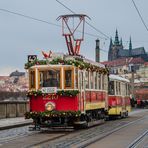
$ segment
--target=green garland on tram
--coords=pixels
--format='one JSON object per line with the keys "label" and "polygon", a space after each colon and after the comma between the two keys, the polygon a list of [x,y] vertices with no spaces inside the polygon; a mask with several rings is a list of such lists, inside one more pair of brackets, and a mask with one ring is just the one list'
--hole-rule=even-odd
{"label": "green garland on tram", "polygon": [[55,93],[51,94],[50,93],[48,94],[49,93],[44,93],[40,90],[35,91],[37,90],[30,90],[32,91],[28,91],[27,95],[28,97],[31,96],[36,96],[34,97],[39,96],[55,95],[64,96],[69,97],[73,97],[77,96],[78,93],[79,95],[79,90],[58,90],[57,93],[53,94]]}
{"label": "green garland on tram", "polygon": [[54,111],[50,111],[38,112],[33,111],[35,112],[27,112],[24,114],[26,119],[31,119],[29,118],[36,119],[41,117],[45,118],[60,117],[72,117],[70,118],[74,117],[78,117],[82,114],[81,113],[80,111],[60,111],[52,110]]}
{"label": "green garland on tram", "polygon": [[29,69],[31,67],[35,65],[46,65],[50,64],[55,65],[59,64],[66,65],[72,65],[78,67],[80,69],[86,69],[90,71],[95,71],[100,73],[101,74],[109,74],[109,72],[108,68],[101,68],[95,65],[93,65],[89,63],[87,63],[81,60],[64,60],[60,58],[56,58],[56,59],[51,60],[53,61],[43,60],[39,60],[37,59],[31,62],[26,63],[25,65],[25,69]]}

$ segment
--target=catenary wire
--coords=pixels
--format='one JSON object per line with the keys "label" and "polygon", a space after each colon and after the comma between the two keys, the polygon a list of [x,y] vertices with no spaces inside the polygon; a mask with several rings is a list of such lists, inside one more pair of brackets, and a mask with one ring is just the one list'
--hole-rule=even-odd
{"label": "catenary wire", "polygon": [[[87,26],[88,25],[96,31],[103,35],[104,36],[106,37],[104,39],[106,40],[111,38],[104,33],[92,25],[86,21]],[[76,14],[76,13],[64,4],[58,0],[56,0],[57,2],[70,11],[71,13]]]}
{"label": "catenary wire", "polygon": [[[7,9],[0,8],[0,11],[7,12],[5,13],[10,13],[16,15],[29,19],[40,22],[55,26],[60,27],[61,29],[62,26],[48,21],[36,18],[31,16],[25,15],[24,14],[12,11],[11,11]],[[90,34],[92,33],[85,32],[86,35],[91,36],[97,38],[95,37],[100,37],[98,35]],[[79,30],[78,32],[80,32]]]}
{"label": "catenary wire", "polygon": [[148,28],[139,10],[134,0],[132,0],[134,6],[143,24],[147,31],[148,31]]}

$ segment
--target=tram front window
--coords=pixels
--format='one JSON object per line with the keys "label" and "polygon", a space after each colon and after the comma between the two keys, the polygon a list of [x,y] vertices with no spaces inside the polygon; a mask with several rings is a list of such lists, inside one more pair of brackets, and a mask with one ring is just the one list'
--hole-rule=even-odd
{"label": "tram front window", "polygon": [[40,87],[55,87],[60,88],[60,70],[49,70],[47,71],[41,71],[40,74]]}
{"label": "tram front window", "polygon": [[65,87],[72,87],[72,70],[65,70]]}
{"label": "tram front window", "polygon": [[35,88],[35,71],[32,71],[31,70],[29,79],[30,83],[30,89],[33,88]]}

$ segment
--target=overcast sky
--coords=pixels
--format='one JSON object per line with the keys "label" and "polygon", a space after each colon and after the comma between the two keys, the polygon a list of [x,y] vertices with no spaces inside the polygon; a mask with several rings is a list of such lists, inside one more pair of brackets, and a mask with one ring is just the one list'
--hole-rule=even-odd
{"label": "overcast sky", "polygon": [[[61,28],[56,26],[40,22],[22,17],[12,14],[0,11],[0,75],[5,75],[16,69],[24,71],[24,64],[27,60],[27,55],[32,54],[36,54],[41,58],[41,50],[47,51],[51,50],[54,52],[62,52],[66,53],[67,49],[64,38],[61,34]],[[108,36],[114,39],[116,27],[118,29],[119,37],[122,37],[123,43],[125,48],[128,48],[128,42],[131,35],[132,39],[133,47],[140,47],[144,46],[147,52],[148,50],[148,31],[144,27],[137,13],[131,0],[58,0],[61,2],[74,11],[74,12],[79,13],[87,14],[92,20],[87,20],[90,24],[94,26]],[[60,21],[56,21],[56,18],[60,15],[71,13],[55,0],[0,0],[0,9],[4,9],[47,21],[58,25],[62,25]],[[93,60],[95,56],[95,43],[96,37],[85,35],[85,39],[81,47],[81,52],[84,56]],[[106,40],[103,35],[91,28],[90,26],[86,25],[85,30],[87,33],[91,33],[99,38],[101,42],[101,48],[107,52],[101,51],[101,61],[107,60],[109,41],[108,39]],[[138,8],[141,13],[143,18],[148,26],[148,0],[135,0]]]}

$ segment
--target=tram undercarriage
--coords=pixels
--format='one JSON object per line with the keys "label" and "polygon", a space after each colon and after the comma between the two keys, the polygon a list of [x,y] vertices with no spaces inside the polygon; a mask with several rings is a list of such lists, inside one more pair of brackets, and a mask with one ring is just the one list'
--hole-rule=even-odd
{"label": "tram undercarriage", "polygon": [[52,128],[61,127],[65,128],[72,127],[76,129],[86,128],[89,127],[103,123],[105,123],[104,122],[108,116],[106,111],[102,108],[102,109],[91,110],[87,110],[86,113],[82,113],[79,117],[71,117],[73,116],[67,117],[39,117],[34,119],[34,130],[37,130],[41,128]]}

